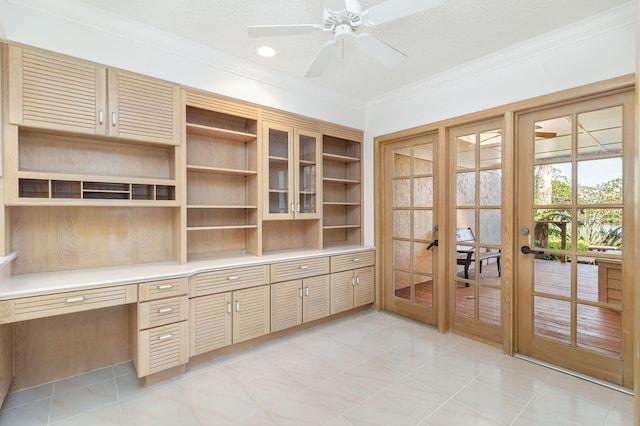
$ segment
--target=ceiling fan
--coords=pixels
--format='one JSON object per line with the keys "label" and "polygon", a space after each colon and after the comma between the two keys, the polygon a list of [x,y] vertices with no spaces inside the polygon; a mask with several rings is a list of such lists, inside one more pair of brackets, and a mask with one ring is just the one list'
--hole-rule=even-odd
{"label": "ceiling fan", "polygon": [[330,62],[340,42],[348,38],[353,39],[356,46],[368,55],[390,68],[397,66],[403,61],[406,55],[393,47],[365,32],[357,32],[361,26],[370,27],[399,19],[440,5],[445,0],[387,0],[373,7],[363,10],[358,0],[324,0],[323,24],[264,25],[256,25],[248,26],[249,36],[256,37],[297,35],[309,34],[318,31],[328,32],[334,34],[334,38],[324,44],[311,63],[304,77],[317,77],[321,75]]}

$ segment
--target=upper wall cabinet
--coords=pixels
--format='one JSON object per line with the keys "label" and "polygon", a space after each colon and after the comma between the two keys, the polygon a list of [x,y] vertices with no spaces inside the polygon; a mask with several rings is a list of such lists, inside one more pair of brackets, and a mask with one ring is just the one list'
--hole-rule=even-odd
{"label": "upper wall cabinet", "polygon": [[33,49],[9,46],[10,85],[9,96],[10,105],[9,116],[11,124],[96,135],[116,137],[162,144],[178,145],[180,140],[179,113],[179,87],[156,80],[128,73],[110,70],[92,63]]}
{"label": "upper wall cabinet", "polygon": [[264,168],[266,174],[264,181],[265,191],[263,216],[265,220],[274,219],[320,219],[321,187],[321,137],[319,132],[300,128],[290,125],[265,121],[263,125],[264,129],[263,137],[265,141]]}

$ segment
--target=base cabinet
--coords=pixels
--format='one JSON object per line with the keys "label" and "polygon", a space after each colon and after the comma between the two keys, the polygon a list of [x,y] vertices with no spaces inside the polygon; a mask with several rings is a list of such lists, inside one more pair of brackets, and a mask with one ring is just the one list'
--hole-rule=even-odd
{"label": "base cabinet", "polygon": [[275,332],[319,319],[330,315],[330,279],[329,274],[300,280],[290,281],[271,285],[271,331]]}
{"label": "base cabinet", "polygon": [[138,303],[131,305],[130,322],[135,328],[130,334],[131,339],[130,348],[138,377],[145,377],[175,367],[186,364],[188,360],[188,291],[188,282],[186,278],[167,280],[144,283],[139,285]]}
{"label": "base cabinet", "polygon": [[270,330],[270,290],[268,285],[215,294],[190,299],[191,328],[190,333],[190,356],[196,356],[234,343],[238,343],[268,334]]}
{"label": "base cabinet", "polygon": [[346,271],[331,274],[331,314],[335,314],[374,302],[374,266]]}

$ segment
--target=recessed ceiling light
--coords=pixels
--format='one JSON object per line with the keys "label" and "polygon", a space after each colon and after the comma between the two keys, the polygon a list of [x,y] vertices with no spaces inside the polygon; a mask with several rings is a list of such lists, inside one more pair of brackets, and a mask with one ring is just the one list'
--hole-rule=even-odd
{"label": "recessed ceiling light", "polygon": [[258,48],[257,51],[260,56],[268,58],[271,57],[275,56],[276,52],[274,48],[270,46],[266,45],[265,45]]}

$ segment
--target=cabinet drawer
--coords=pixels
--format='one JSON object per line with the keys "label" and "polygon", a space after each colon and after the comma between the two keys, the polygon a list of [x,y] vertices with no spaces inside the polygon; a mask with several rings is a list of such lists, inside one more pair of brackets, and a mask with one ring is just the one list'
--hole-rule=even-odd
{"label": "cabinet drawer", "polygon": [[140,330],[148,328],[155,327],[185,320],[188,318],[188,296],[182,296],[139,303],[138,325]]}
{"label": "cabinet drawer", "polygon": [[368,251],[366,252],[362,252],[340,255],[331,257],[331,272],[338,272],[360,268],[374,265],[374,251]]}
{"label": "cabinet drawer", "polygon": [[300,260],[278,263],[271,265],[271,281],[272,283],[297,279],[329,273],[330,263],[329,257],[324,257],[322,258],[317,258]]}
{"label": "cabinet drawer", "polygon": [[178,278],[175,279],[147,282],[139,284],[139,301],[146,301],[188,294],[188,278]]}
{"label": "cabinet drawer", "polygon": [[194,297],[252,287],[267,284],[269,283],[269,265],[258,265],[242,268],[236,268],[209,272],[198,274],[190,278],[190,296]]}
{"label": "cabinet drawer", "polygon": [[23,298],[14,300],[7,318],[11,321],[19,321],[89,310],[137,302],[136,301],[136,284],[83,290]]}
{"label": "cabinet drawer", "polygon": [[187,363],[188,357],[187,343],[188,329],[188,322],[184,321],[177,323],[163,326],[141,331],[139,333],[139,346],[138,351],[139,361],[137,367],[138,377],[142,377]]}

